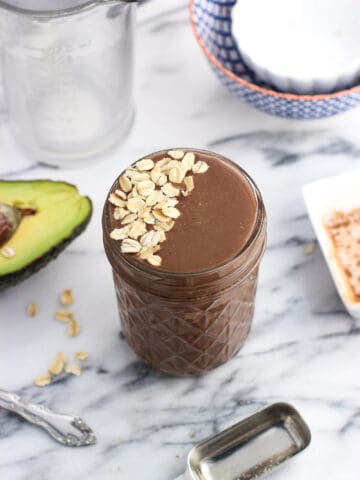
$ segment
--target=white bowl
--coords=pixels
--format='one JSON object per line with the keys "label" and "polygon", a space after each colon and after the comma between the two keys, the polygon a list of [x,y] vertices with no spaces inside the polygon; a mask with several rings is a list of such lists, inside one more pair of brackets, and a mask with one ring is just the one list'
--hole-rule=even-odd
{"label": "white bowl", "polygon": [[232,32],[244,61],[261,78],[282,91],[303,94],[327,93],[349,87],[357,82],[360,72],[360,0],[237,0],[232,11]]}
{"label": "white bowl", "polygon": [[360,170],[337,176],[331,177],[308,184],[303,187],[303,194],[308,213],[315,231],[317,238],[339,294],[350,315],[356,318],[360,318],[360,302],[354,302],[350,300],[349,292],[350,288],[338,263],[335,257],[333,245],[325,226],[324,220],[329,215],[336,210],[351,210],[360,206],[360,196],[359,192],[360,178]]}

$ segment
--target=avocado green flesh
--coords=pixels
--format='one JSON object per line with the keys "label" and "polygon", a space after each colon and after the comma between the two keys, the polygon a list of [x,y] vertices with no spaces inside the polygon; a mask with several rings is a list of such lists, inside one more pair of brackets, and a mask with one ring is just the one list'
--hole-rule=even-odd
{"label": "avocado green flesh", "polygon": [[[35,210],[35,214],[23,217],[17,230],[10,239],[3,247],[10,247],[14,249],[16,255],[11,258],[5,258],[0,255],[0,281],[3,285],[6,278],[11,282],[12,277],[17,282],[22,279],[19,272],[23,272],[25,279],[32,271],[26,273],[27,269],[36,271],[59,253],[62,246],[66,245],[85,228],[91,216],[92,206],[90,199],[79,195],[76,187],[64,182],[56,182],[48,180],[38,180],[34,181],[0,181],[0,201],[18,208]],[[48,253],[51,258],[44,258]]]}

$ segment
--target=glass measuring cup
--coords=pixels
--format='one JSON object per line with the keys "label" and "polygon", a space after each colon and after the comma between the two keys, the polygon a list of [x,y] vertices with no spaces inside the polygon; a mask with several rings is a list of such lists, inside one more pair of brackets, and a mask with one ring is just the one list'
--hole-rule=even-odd
{"label": "glass measuring cup", "polygon": [[96,157],[122,139],[130,129],[134,113],[132,93],[133,33],[136,0],[0,0],[0,75],[2,79],[3,98],[0,102],[4,103],[9,115],[11,129],[20,146],[32,157],[45,163],[68,167],[79,164],[90,158]]}

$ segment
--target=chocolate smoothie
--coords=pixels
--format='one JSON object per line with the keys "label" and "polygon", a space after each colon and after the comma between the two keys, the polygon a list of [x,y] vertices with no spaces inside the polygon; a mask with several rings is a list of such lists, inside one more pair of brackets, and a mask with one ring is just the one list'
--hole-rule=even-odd
{"label": "chocolate smoothie", "polygon": [[256,187],[244,171],[221,156],[209,152],[186,150],[163,151],[147,157],[125,171],[114,184],[104,208],[103,222],[105,250],[112,266],[123,332],[128,342],[141,357],[153,366],[176,375],[201,373],[223,363],[236,353],[246,339],[252,321],[258,266],[264,250],[266,238],[265,213],[260,195]]}

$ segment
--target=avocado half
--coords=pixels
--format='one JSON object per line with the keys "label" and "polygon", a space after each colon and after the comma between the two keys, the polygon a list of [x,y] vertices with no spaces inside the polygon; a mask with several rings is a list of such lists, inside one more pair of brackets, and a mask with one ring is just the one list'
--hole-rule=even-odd
{"label": "avocado half", "polygon": [[0,291],[15,285],[41,269],[58,256],[65,247],[81,233],[83,232],[90,220],[92,212],[92,204],[90,199],[79,194],[77,188],[69,183],[47,180],[21,181],[0,181],[0,202],[15,208],[20,213],[21,219],[17,228],[10,238],[0,249],[4,247],[11,247],[15,252],[15,256],[7,259],[0,254]]}

